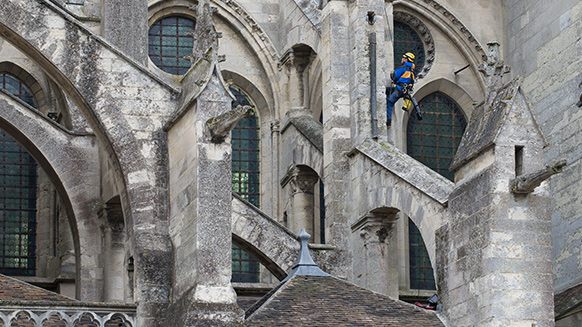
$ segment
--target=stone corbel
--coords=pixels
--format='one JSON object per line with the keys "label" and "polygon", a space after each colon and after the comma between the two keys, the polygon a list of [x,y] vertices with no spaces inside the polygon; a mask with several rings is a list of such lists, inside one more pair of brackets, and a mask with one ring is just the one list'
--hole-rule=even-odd
{"label": "stone corbel", "polygon": [[241,119],[252,114],[253,107],[247,105],[243,106],[239,105],[236,108],[231,110],[226,113],[210,119],[206,122],[206,128],[210,135],[211,141],[214,143],[219,143],[223,142],[230,132],[236,125]]}
{"label": "stone corbel", "polygon": [[533,173],[525,174],[518,176],[512,181],[511,186],[511,192],[519,194],[525,194],[533,192],[536,187],[540,185],[543,181],[547,179],[551,176],[558,173],[562,172],[562,169],[567,163],[565,159],[560,159],[562,160],[552,162],[554,163],[548,165],[543,169],[541,169]]}

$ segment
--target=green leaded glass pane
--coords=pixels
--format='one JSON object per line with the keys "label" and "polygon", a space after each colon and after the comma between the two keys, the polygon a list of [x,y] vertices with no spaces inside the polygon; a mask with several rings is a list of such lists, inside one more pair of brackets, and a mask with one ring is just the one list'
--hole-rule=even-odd
{"label": "green leaded glass pane", "polygon": [[450,180],[454,180],[454,174],[448,170],[453,159],[466,127],[466,120],[459,106],[452,100],[440,92],[436,92],[429,95],[421,100],[419,104],[423,113],[423,121],[417,120],[416,115],[410,115],[407,130],[407,146],[408,154],[442,175]]}
{"label": "green leaded glass pane", "polygon": [[401,58],[406,52],[411,52],[416,56],[414,64],[416,65],[415,73],[418,74],[423,68],[425,64],[425,52],[423,43],[419,35],[411,27],[404,23],[398,21],[394,21],[394,67],[396,68],[400,67]]}
{"label": "green leaded glass pane", "polygon": [[408,223],[409,229],[409,254],[410,276],[410,288],[415,289],[436,290],[436,288],[433,271],[427,251],[420,232],[414,223],[409,219]]}
{"label": "green leaded glass pane", "polygon": [[[32,94],[29,88],[17,78],[7,73],[0,73],[0,87],[29,105],[37,109],[36,103]],[[14,151],[13,149],[8,151]]]}
{"label": "green leaded glass pane", "polygon": [[4,132],[0,130],[0,273],[11,275],[35,275],[35,271],[36,201],[36,162],[17,142]]}
{"label": "green leaded glass pane", "polygon": [[[260,172],[259,151],[259,130],[258,119],[254,113],[253,115],[242,119],[233,130],[231,136],[231,141],[233,153],[232,160],[232,189],[246,200],[258,207],[260,198],[259,181]],[[235,86],[231,86],[230,89],[236,99],[233,103],[233,108],[239,105],[252,105],[251,101],[245,93]]]}
{"label": "green leaded glass pane", "polygon": [[155,22],[149,29],[148,40],[149,45],[148,49],[150,58],[154,64],[165,72],[176,75],[181,75],[187,72],[190,67],[190,61],[183,56],[192,55],[193,42],[193,38],[187,34],[190,31],[194,31],[195,21],[184,17],[171,16],[161,19]]}
{"label": "green leaded glass pane", "polygon": [[259,282],[259,262],[253,257],[245,251],[241,249],[236,245],[232,244],[232,275],[231,282],[255,283]]}

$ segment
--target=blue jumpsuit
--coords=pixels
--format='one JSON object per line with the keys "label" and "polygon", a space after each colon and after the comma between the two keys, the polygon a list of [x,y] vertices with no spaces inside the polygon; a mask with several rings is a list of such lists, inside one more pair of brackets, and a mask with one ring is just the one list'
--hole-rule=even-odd
{"label": "blue jumpsuit", "polygon": [[405,62],[402,68],[395,70],[394,74],[394,78],[396,86],[394,90],[391,94],[387,96],[387,124],[390,125],[392,114],[393,108],[395,104],[400,98],[404,96],[404,93],[402,92],[402,88],[409,84],[414,84],[414,75],[412,71],[415,67],[414,63],[409,62]]}

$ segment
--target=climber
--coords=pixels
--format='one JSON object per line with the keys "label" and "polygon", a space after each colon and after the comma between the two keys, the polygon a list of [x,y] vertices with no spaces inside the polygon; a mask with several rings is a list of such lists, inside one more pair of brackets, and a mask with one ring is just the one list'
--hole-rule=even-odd
{"label": "climber", "polygon": [[408,52],[403,55],[401,62],[403,67],[394,71],[390,76],[395,86],[387,88],[387,120],[386,125],[390,127],[391,123],[392,113],[394,105],[400,98],[404,97],[407,88],[411,88],[414,83],[415,77],[413,71],[415,67],[414,62],[415,57],[413,53]]}

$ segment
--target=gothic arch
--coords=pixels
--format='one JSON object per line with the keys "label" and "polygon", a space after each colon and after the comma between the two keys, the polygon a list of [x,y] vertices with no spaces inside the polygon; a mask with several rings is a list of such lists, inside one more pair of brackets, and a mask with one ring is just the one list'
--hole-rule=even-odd
{"label": "gothic arch", "polygon": [[483,92],[485,91],[485,81],[481,74],[478,72],[477,67],[486,59],[486,55],[480,43],[467,27],[452,13],[443,6],[434,0],[419,0],[403,1],[401,0],[394,3],[394,10],[403,11],[408,11],[429,21],[440,29],[457,47],[470,65],[470,68],[478,78],[478,82],[480,87]]}
{"label": "gothic arch", "polygon": [[[274,108],[280,107],[280,102],[282,97],[277,87],[278,83],[276,79],[279,71],[278,64],[280,60],[280,55],[267,34],[248,12],[234,1],[230,0],[211,0],[218,8],[217,15],[235,31],[250,48],[259,61],[270,86],[266,99],[268,103],[272,103]],[[275,110],[271,118],[278,119],[278,114]]]}
{"label": "gothic arch", "polygon": [[[460,106],[468,121],[472,114],[473,106],[475,100],[459,85],[445,78],[441,78],[436,80],[431,81],[424,85],[414,93],[414,98],[419,102],[425,97],[435,92],[440,92],[448,96],[456,102]],[[402,134],[402,139],[406,140],[407,135],[406,134],[407,131],[406,126],[408,125],[409,115],[403,115],[402,124],[400,130]]]}
{"label": "gothic arch", "polygon": [[[37,109],[47,116],[51,111],[58,110],[60,114],[62,114],[62,125],[68,128],[72,127],[71,115],[65,104],[64,95],[55,83],[44,75],[46,82],[46,90],[38,80],[39,76],[35,77],[28,71],[17,64],[9,61],[0,62],[0,73],[8,73],[20,79],[31,91],[36,101]],[[51,104],[51,97],[54,99],[57,104]]]}
{"label": "gothic arch", "polygon": [[395,11],[393,16],[395,21],[398,21],[409,26],[418,33],[422,40],[424,45],[425,55],[425,62],[423,70],[418,74],[417,78],[420,79],[426,76],[426,75],[431,68],[435,59],[435,49],[434,40],[431,34],[429,29],[421,20],[414,16],[408,13],[399,11]]}
{"label": "gothic arch", "polygon": [[[277,87],[278,83],[274,78],[278,72],[279,54],[267,34],[248,12],[236,2],[231,0],[212,0],[210,3],[218,8],[216,15],[233,29],[250,48],[261,64],[264,71],[265,75],[269,80],[270,90],[268,97],[268,103],[272,103],[274,108],[279,107],[280,96]],[[180,15],[195,19],[193,12],[189,8],[198,3],[190,0],[173,0],[169,1],[158,1],[149,6],[149,25],[159,19],[171,15]],[[240,83],[235,84],[239,85],[244,88]]]}
{"label": "gothic arch", "polygon": [[252,255],[272,273],[277,279],[283,279],[291,269],[299,249],[299,243],[294,234],[285,227],[257,209],[244,200],[239,196],[233,193],[232,208],[232,228],[233,242],[238,246]]}
{"label": "gothic arch", "polygon": [[246,94],[250,97],[257,111],[262,126],[263,121],[268,121],[271,116],[272,118],[271,108],[269,108],[268,104],[265,98],[259,89],[250,81],[243,76],[235,72],[224,70],[222,72],[224,80],[228,81],[244,90]]}
{"label": "gothic arch", "polygon": [[48,108],[49,104],[47,100],[47,96],[42,87],[34,77],[24,69],[18,65],[9,61],[0,62],[0,73],[8,73],[16,77],[30,89],[35,99],[38,110],[44,113],[48,112]]}
{"label": "gothic arch", "polygon": [[271,272],[277,279],[282,280],[286,277],[287,273],[282,269],[281,269],[277,263],[272,260],[269,256],[264,253],[250,242],[235,234],[232,234],[232,243],[248,253],[253,257],[261,264]]}
{"label": "gothic arch", "polygon": [[[129,236],[134,242],[129,242],[137,266],[145,269],[135,269],[136,290],[135,297],[140,304],[156,301],[143,295],[152,290],[170,290],[171,266],[165,266],[153,272],[147,269],[147,263],[168,255],[171,251],[171,245],[164,227],[167,207],[152,200],[158,196],[163,196],[165,182],[161,169],[157,169],[161,163],[151,155],[165,150],[162,135],[146,130],[141,130],[155,140],[151,145],[151,151],[144,153],[139,146],[144,144],[132,131],[129,119],[135,116],[137,107],[156,109],[160,118],[168,118],[176,104],[179,91],[143,66],[120,51],[63,11],[53,2],[3,0],[0,6],[0,36],[12,44],[41,67],[78,106],[90,125],[105,154],[112,162],[112,174],[119,183],[122,206]],[[122,94],[111,91],[122,92],[128,79],[122,74],[130,75],[134,87],[143,91],[143,96],[133,102],[133,106],[126,106],[121,100]],[[98,298],[99,287],[90,285],[95,282],[91,274],[80,272],[82,287],[81,300],[93,300]],[[144,317],[154,316],[153,309],[144,304]],[[160,276],[154,284],[146,282]],[[111,77],[103,84],[103,76]],[[45,43],[46,39],[54,40],[49,44]],[[150,104],[155,96],[156,105]],[[82,185],[83,181],[77,181],[76,185]],[[115,61],[115,71],[111,68]],[[110,97],[102,97],[106,92]],[[97,256],[92,262],[98,262]]]}
{"label": "gothic arch", "polygon": [[[38,111],[27,108],[5,93],[0,92],[0,127],[14,138],[32,155],[39,165],[48,175],[64,204],[73,236],[76,262],[77,298],[81,295],[81,288],[97,290],[101,289],[100,281],[88,277],[94,273],[90,267],[91,263],[96,262],[100,251],[100,231],[98,219],[92,207],[98,200],[99,189],[96,183],[91,183],[96,177],[88,167],[94,166],[97,161],[97,151],[94,147],[94,137],[74,135],[64,129]],[[73,148],[71,144],[78,144]]]}

